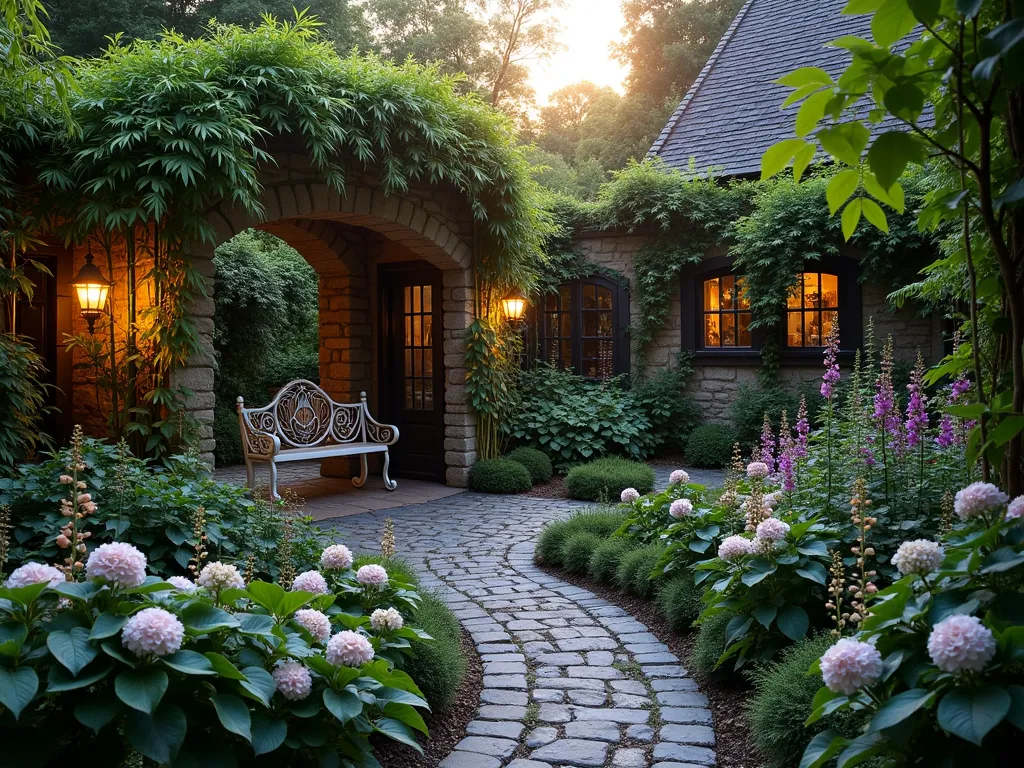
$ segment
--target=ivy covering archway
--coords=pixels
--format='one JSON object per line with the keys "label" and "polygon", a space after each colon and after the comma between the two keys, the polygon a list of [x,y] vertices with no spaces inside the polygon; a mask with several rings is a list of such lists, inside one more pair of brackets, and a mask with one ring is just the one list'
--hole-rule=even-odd
{"label": "ivy covering archway", "polygon": [[77,89],[69,99],[69,115],[37,111],[16,132],[0,137],[0,156],[24,158],[20,165],[0,164],[0,209],[13,212],[0,226],[11,231],[21,217],[35,233],[56,233],[69,242],[89,241],[99,251],[123,250],[135,281],[148,281],[153,302],[132,312],[123,342],[82,339],[75,341],[96,364],[110,363],[110,385],[123,389],[113,432],[141,435],[150,453],[168,450],[180,429],[182,404],[189,393],[170,389],[169,373],[198,351],[198,337],[186,310],[204,282],[183,254],[188,242],[213,242],[214,234],[203,214],[212,200],[229,200],[257,219],[261,216],[259,171],[272,163],[265,141],[284,136],[303,150],[326,183],[342,193],[348,171],[372,170],[386,193],[399,195],[414,183],[446,185],[463,195],[474,220],[474,264],[478,299],[473,338],[488,340],[486,355],[470,344],[470,398],[485,418],[505,391],[493,324],[499,298],[511,287],[528,288],[535,279],[543,238],[551,227],[508,119],[476,98],[458,93],[458,79],[415,64],[394,65],[368,55],[339,56],[330,44],[317,40],[315,21],[299,13],[291,23],[268,19],[250,31],[232,26],[212,26],[205,37],[191,41],[169,32],[157,40],[112,46],[98,58],[71,63]]}

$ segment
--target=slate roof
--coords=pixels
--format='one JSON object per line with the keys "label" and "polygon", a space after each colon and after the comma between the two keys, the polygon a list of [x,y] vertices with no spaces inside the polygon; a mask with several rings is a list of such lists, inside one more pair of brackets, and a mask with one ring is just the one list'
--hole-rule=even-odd
{"label": "slate roof", "polygon": [[742,7],[705,66],[669,120],[647,155],[661,157],[669,166],[686,170],[692,156],[701,173],[712,167],[713,176],[740,176],[760,173],[760,162],[764,151],[778,140],[795,137],[794,122],[798,104],[781,111],[780,106],[791,90],[773,81],[801,66],[820,66],[835,77],[850,62],[849,52],[824,45],[848,33],[870,38],[870,15],[845,16],[840,13],[847,0],[750,0]]}

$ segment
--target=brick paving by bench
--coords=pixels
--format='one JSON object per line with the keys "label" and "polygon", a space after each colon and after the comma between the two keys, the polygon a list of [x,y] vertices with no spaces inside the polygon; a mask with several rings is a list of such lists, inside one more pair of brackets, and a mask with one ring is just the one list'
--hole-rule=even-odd
{"label": "brick paving by bench", "polygon": [[442,500],[320,523],[357,552],[376,551],[387,515],[394,519],[398,554],[419,571],[424,588],[437,588],[472,636],[485,666],[480,708],[465,737],[441,763],[440,768],[686,768],[715,765],[715,738],[706,699],[681,663],[640,621],[594,594],[550,576],[531,563],[535,540],[544,524],[584,506],[575,502],[465,493]]}

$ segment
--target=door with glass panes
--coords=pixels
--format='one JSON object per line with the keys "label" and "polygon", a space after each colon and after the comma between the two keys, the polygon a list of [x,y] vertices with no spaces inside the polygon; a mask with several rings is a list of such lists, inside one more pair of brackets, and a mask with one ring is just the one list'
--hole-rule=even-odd
{"label": "door with glass panes", "polygon": [[444,374],[443,370],[442,271],[424,262],[382,265],[380,276],[384,347],[381,359],[381,388],[385,395],[382,409],[387,421],[399,427],[399,441],[390,449],[392,474],[397,476],[444,481]]}

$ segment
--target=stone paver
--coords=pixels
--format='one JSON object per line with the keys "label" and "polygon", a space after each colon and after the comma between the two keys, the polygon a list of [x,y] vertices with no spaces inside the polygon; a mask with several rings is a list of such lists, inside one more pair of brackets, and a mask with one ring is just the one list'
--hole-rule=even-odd
{"label": "stone paver", "polygon": [[[451,754],[440,763],[440,768],[664,768],[679,765],[714,766],[715,742],[708,702],[679,660],[637,619],[592,593],[548,575],[532,564],[535,539],[546,522],[565,517],[581,505],[574,502],[464,493],[444,499],[320,522],[351,548],[361,552],[378,550],[385,517],[393,518],[398,554],[419,572],[423,588],[437,590],[470,633],[484,662],[483,690],[478,713]],[[699,476],[694,471],[693,480],[715,485],[721,475]]]}

